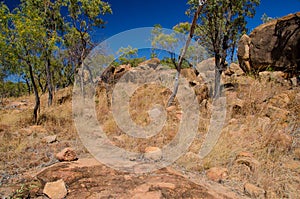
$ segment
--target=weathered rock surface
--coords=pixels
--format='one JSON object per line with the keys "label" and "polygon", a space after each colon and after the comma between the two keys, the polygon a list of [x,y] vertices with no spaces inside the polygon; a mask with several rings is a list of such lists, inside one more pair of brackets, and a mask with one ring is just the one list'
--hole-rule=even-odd
{"label": "weathered rock surface", "polygon": [[156,69],[160,63],[160,60],[157,58],[153,58],[149,60],[147,60],[139,64],[138,66],[145,66],[146,65],[150,67],[151,68]]}
{"label": "weathered rock surface", "polygon": [[77,159],[77,156],[75,150],[71,148],[66,148],[64,149],[60,152],[56,154],[56,158],[60,161],[73,161]]}
{"label": "weathered rock surface", "polygon": [[254,157],[252,153],[248,152],[241,152],[237,155],[235,163],[236,162],[238,164],[242,164],[248,167],[250,171],[256,171],[260,164]]}
{"label": "weathered rock surface", "polygon": [[157,161],[161,159],[162,157],[162,152],[160,148],[156,147],[147,147],[145,150],[144,158],[154,161]]}
{"label": "weathered rock surface", "polygon": [[216,182],[220,182],[225,179],[228,175],[228,170],[225,168],[213,167],[209,169],[206,173],[206,174],[208,178],[209,179]]}
{"label": "weathered rock surface", "polygon": [[49,143],[47,144],[53,143],[57,141],[57,135],[51,135],[53,136],[48,136],[44,138],[43,139],[44,142]]}
{"label": "weathered rock surface", "polygon": [[269,22],[261,25],[254,29],[249,36],[244,35],[239,42],[238,47],[238,57],[240,64],[241,68],[246,72],[255,71],[262,71],[268,69],[283,71],[291,73],[295,73],[300,70],[300,25],[299,27],[300,19],[300,12],[292,14],[286,16]]}
{"label": "weathered rock surface", "polygon": [[224,72],[225,75],[230,76],[234,75],[236,76],[240,76],[245,74],[244,72],[239,65],[235,63],[231,63],[229,67]]}
{"label": "weathered rock surface", "polygon": [[57,180],[59,181],[51,182],[46,183],[45,188],[44,186],[43,193],[45,194],[51,199],[63,199],[67,195],[67,191],[65,183],[63,180]]}
{"label": "weathered rock surface", "polygon": [[106,83],[112,84],[117,82],[127,71],[131,70],[131,65],[129,64],[127,65],[121,65],[117,67],[113,66],[114,65],[109,66],[102,72],[101,76],[101,80]]}
{"label": "weathered rock surface", "polygon": [[197,179],[197,183],[185,177],[179,172],[172,172],[172,168],[167,168],[159,170],[150,175],[149,174],[139,175],[128,173],[120,172],[100,164],[96,159],[80,159],[73,162],[61,162],[46,168],[37,174],[37,178],[43,183],[52,182],[61,179],[65,182],[68,189],[68,199],[77,198],[144,198],[207,198],[211,199],[218,198],[243,198],[243,197],[216,183],[207,183],[204,178],[202,180],[198,177],[193,177]]}

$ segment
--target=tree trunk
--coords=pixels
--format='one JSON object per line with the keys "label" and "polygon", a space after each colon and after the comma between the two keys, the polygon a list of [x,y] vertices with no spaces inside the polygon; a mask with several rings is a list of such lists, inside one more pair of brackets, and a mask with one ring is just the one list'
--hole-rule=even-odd
{"label": "tree trunk", "polygon": [[47,59],[46,64],[46,75],[48,90],[48,106],[49,108],[52,104],[53,98],[53,88],[52,81],[51,68],[50,57],[49,59],[50,54],[51,53],[47,54],[46,59]]}
{"label": "tree trunk", "polygon": [[41,81],[41,75],[38,75],[37,80],[38,85],[40,88],[42,92],[43,95],[46,91],[46,89],[47,83],[44,87]]}
{"label": "tree trunk", "polygon": [[216,55],[215,58],[215,86],[214,98],[217,99],[221,96],[221,80],[222,70],[223,72],[220,61],[220,56],[218,55]]}
{"label": "tree trunk", "polygon": [[29,70],[31,82],[32,84],[35,97],[35,104],[33,114],[34,123],[37,123],[38,115],[38,111],[40,107],[40,101],[37,85],[36,85],[33,73],[32,65],[29,62],[28,67],[29,65]]}
{"label": "tree trunk", "polygon": [[167,106],[168,108],[172,104],[176,96],[178,91],[180,74],[181,70],[181,66],[183,62],[185,55],[191,40],[194,34],[195,29],[198,17],[203,7],[204,2],[203,4],[200,4],[193,18],[192,24],[190,30],[189,36],[186,42],[182,52],[180,56],[179,57],[179,62],[177,66],[176,65],[176,63],[174,63],[176,67],[177,69],[176,77],[175,79],[174,90],[171,96],[168,101]]}
{"label": "tree trunk", "polygon": [[31,87],[28,79],[26,78],[24,78],[27,86],[28,94],[29,96],[31,93]]}

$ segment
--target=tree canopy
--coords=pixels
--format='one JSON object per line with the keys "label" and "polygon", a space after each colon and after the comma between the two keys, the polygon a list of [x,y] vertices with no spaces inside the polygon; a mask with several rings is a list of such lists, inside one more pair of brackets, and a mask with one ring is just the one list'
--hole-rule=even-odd
{"label": "tree canopy", "polygon": [[94,28],[103,26],[105,22],[102,18],[103,15],[112,13],[110,5],[106,2],[99,0],[21,0],[20,5],[11,12],[4,3],[0,3],[0,81],[10,75],[16,75],[21,76],[24,82],[26,82],[29,91],[33,90],[36,101],[34,109],[34,121],[37,122],[38,111],[40,107],[40,92],[48,91],[48,105],[52,105],[53,92],[54,88],[60,86],[66,86],[72,83],[74,74],[78,68],[82,66],[84,60],[94,45],[95,45],[90,35]]}
{"label": "tree canopy", "polygon": [[[199,41],[205,44],[205,46],[211,46],[211,48],[215,58],[215,97],[219,97],[220,93],[220,77],[222,72],[226,67],[226,61],[229,57],[232,61],[237,44],[237,42],[241,35],[247,32],[246,25],[247,21],[245,19],[254,17],[255,13],[255,9],[259,4],[261,0],[241,0],[237,1],[225,0],[208,0],[205,4],[201,12],[199,17],[197,29],[195,33]],[[187,15],[192,15],[195,11],[199,4],[199,0],[188,0],[189,8],[186,12]]]}

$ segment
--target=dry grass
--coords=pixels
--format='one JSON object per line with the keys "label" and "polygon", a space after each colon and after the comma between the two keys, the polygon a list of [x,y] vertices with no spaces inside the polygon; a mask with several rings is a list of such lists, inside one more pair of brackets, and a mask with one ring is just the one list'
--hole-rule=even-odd
{"label": "dry grass", "polygon": [[[291,88],[272,80],[260,81],[250,77],[230,78],[229,83],[236,86],[231,90],[226,92],[227,100],[227,118],[219,141],[210,154],[201,161],[197,156],[209,126],[211,111],[211,98],[200,103],[200,117],[198,133],[187,154],[174,163],[187,171],[202,173],[212,167],[219,166],[227,168],[230,176],[223,182],[233,189],[243,192],[243,185],[247,182],[254,184],[266,190],[266,198],[297,198],[300,187],[299,170],[300,148],[300,88]],[[27,171],[43,167],[56,162],[54,155],[63,148],[70,146],[76,149],[80,156],[86,156],[86,150],[79,140],[72,118],[72,104],[71,100],[72,88],[67,88],[56,93],[53,107],[47,108],[46,101],[46,95],[42,97],[42,106],[39,119],[39,126],[33,126],[30,122],[34,98],[30,96],[17,99],[8,99],[8,102],[19,101],[26,99],[28,106],[21,109],[0,109],[0,183],[15,183],[11,179],[22,179],[21,175]],[[95,100],[97,107],[98,119],[108,137],[115,145],[130,151],[143,152],[148,146],[161,148],[170,142],[178,132],[181,109],[177,101],[173,110],[168,111],[167,120],[161,132],[148,139],[140,139],[129,136],[118,127],[111,112],[110,101],[111,94],[106,92],[103,86],[99,86]],[[133,120],[137,125],[146,126],[152,122],[148,112],[156,103],[165,106],[171,91],[154,84],[148,84],[136,90],[129,103],[129,112]],[[44,137],[49,135],[57,135],[59,142],[48,144],[42,141]],[[237,161],[238,155],[244,151],[248,152],[254,156],[244,161]]]}
{"label": "dry grass", "polygon": [[[71,100],[72,88],[68,88],[57,92],[54,99],[54,103],[52,107],[48,108],[46,104],[47,100],[46,95],[41,96],[41,110],[39,116],[39,125],[32,124],[32,112],[34,100],[33,96],[23,97],[16,99],[8,99],[9,103],[24,101],[29,105],[18,108],[4,109],[0,110],[0,185],[15,183],[23,183],[26,172],[38,169],[52,164],[56,162],[55,154],[66,147],[72,147],[77,151],[79,155],[86,153],[85,149],[80,142],[76,132],[72,117],[72,102]],[[51,135],[57,135],[57,142],[49,144],[44,141],[44,138]]]}
{"label": "dry grass", "polygon": [[[249,77],[241,77],[252,83],[244,86],[240,84],[236,91],[227,93],[227,100],[228,104],[227,111],[228,116],[226,124],[218,143],[209,156],[204,159],[205,167],[219,166],[228,167],[230,174],[227,184],[237,186],[242,189],[244,183],[249,182],[265,189],[267,198],[297,198],[299,189],[300,175],[299,161],[295,163],[298,167],[287,166],[294,162],[295,156],[292,152],[300,147],[299,131],[300,117],[299,110],[300,100],[295,98],[300,88],[294,88],[289,91],[287,87],[271,81],[260,82]],[[238,164],[236,160],[238,154],[244,150],[253,154],[253,159],[260,162],[254,172],[246,164]],[[269,105],[277,106],[279,111],[274,113],[269,111]],[[285,93],[289,100],[283,101],[277,96],[281,96]],[[288,114],[284,113],[288,110]]]}
{"label": "dry grass", "polygon": [[[100,90],[97,95],[97,107],[98,119],[104,131],[111,140],[119,147],[124,148],[127,150],[137,152],[144,152],[146,147],[162,147],[170,142],[176,134],[178,126],[179,120],[175,115],[180,111],[180,107],[176,106],[175,109],[170,112],[167,117],[167,120],[161,132],[154,136],[148,139],[135,138],[126,134],[119,128],[114,120],[113,116],[107,103],[106,93],[105,90]],[[132,96],[129,105],[128,109],[132,119],[136,124],[142,126],[146,126],[151,123],[151,119],[148,113],[155,105],[160,105],[165,107],[169,96],[170,92],[159,86],[154,84],[147,84],[142,87],[138,88]]]}

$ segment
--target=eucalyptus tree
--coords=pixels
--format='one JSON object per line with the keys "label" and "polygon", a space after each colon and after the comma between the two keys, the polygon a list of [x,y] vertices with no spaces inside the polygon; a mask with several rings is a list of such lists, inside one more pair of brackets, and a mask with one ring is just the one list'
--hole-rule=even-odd
{"label": "eucalyptus tree", "polygon": [[[92,31],[98,28],[104,28],[105,22],[102,18],[103,15],[109,14],[113,13],[111,7],[108,3],[101,0],[65,0],[68,10],[68,14],[65,20],[67,25],[66,26],[66,33],[64,36],[64,43],[67,49],[73,65],[77,74],[78,72],[79,74],[82,94],[84,95],[83,85],[84,83],[84,69],[87,69],[87,71],[90,71],[87,65],[84,65],[84,61],[87,56],[91,50],[95,46],[92,37]],[[81,72],[77,70],[81,68]]]}
{"label": "eucalyptus tree", "polygon": [[[226,60],[229,56],[229,58],[233,59],[234,54],[237,44],[237,42],[241,35],[247,32],[246,25],[247,21],[245,19],[254,17],[255,13],[255,9],[259,4],[261,0],[238,0],[234,1],[230,0],[207,0],[205,4],[201,13],[199,13],[199,18],[197,27],[195,32],[200,40],[212,46],[213,52],[215,59],[215,90],[214,97],[218,98],[220,95],[220,79],[222,72],[226,67]],[[188,3],[190,6],[186,13],[187,15],[191,15],[197,8],[199,4],[199,0],[188,0]]]}
{"label": "eucalyptus tree", "polygon": [[64,23],[61,11],[65,4],[63,0],[27,0],[22,3],[30,6],[30,7],[38,12],[43,20],[42,25],[43,30],[44,29],[45,33],[45,37],[40,42],[43,47],[42,58],[44,60],[46,77],[46,83],[48,90],[48,106],[52,106],[53,94],[53,79],[54,71],[58,71],[53,63],[57,57],[55,57],[58,49],[61,44],[61,38],[63,30],[63,25]]}
{"label": "eucalyptus tree", "polygon": [[163,49],[167,51],[170,55],[171,60],[172,60],[174,63],[176,59],[175,54],[175,50],[178,46],[179,45],[179,41],[177,37],[176,36],[175,32],[167,33],[165,32],[160,24],[156,24],[152,30],[151,33],[151,40],[152,52],[153,56],[155,53],[155,49]]}
{"label": "eucalyptus tree", "polygon": [[[5,66],[7,50],[6,45],[7,40],[5,35],[7,34],[8,30],[9,17],[7,16],[10,14],[8,8],[4,3],[0,2],[0,83],[1,89],[4,85],[4,80],[6,76],[6,73]],[[1,90],[3,90],[2,88]],[[2,93],[1,94],[2,96]]]}
{"label": "eucalyptus tree", "polygon": [[43,25],[43,18],[37,10],[32,9],[33,3],[28,1],[28,3],[22,3],[19,7],[15,9],[13,14],[11,14],[11,24],[9,32],[10,34],[8,43],[6,45],[10,50],[13,54],[9,59],[9,63],[8,63],[11,67],[13,66],[18,68],[18,70],[23,70],[26,75],[28,71],[28,73],[35,97],[35,104],[33,112],[33,119],[35,123],[37,122],[39,109],[40,109],[40,98],[39,93],[38,86],[36,82],[36,76],[39,72],[43,71],[43,61],[42,57],[43,51],[43,46],[40,42],[46,37],[46,31]]}

